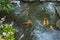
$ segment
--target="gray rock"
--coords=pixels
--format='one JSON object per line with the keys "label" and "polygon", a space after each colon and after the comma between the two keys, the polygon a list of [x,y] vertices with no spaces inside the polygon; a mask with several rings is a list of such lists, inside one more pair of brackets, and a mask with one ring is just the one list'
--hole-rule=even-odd
{"label": "gray rock", "polygon": [[58,7],[55,7],[57,11],[57,12],[59,15],[60,17],[60,6],[56,6]]}
{"label": "gray rock", "polygon": [[57,27],[60,28],[60,19],[59,19],[56,24]]}

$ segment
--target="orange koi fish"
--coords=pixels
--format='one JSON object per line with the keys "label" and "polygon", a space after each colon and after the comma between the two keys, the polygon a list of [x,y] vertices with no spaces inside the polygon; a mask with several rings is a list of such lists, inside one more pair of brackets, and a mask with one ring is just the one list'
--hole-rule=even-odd
{"label": "orange koi fish", "polygon": [[49,20],[46,18],[44,18],[43,24],[46,25],[48,25],[49,24]]}
{"label": "orange koi fish", "polygon": [[31,22],[32,24],[31,20],[27,20],[29,21],[25,22],[26,27],[30,26]]}

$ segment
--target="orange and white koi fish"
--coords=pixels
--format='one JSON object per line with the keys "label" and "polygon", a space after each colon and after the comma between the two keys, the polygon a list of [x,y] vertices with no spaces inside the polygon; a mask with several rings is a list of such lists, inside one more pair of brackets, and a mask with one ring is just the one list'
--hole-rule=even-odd
{"label": "orange and white koi fish", "polygon": [[54,26],[50,25],[50,29],[54,31],[55,32],[57,31],[52,27]]}

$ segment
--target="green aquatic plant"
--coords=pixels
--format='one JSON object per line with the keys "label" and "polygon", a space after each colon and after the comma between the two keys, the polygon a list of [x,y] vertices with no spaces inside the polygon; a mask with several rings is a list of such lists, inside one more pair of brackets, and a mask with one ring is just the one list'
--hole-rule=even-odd
{"label": "green aquatic plant", "polygon": [[13,21],[11,24],[5,23],[3,23],[5,19],[6,18],[1,18],[0,23],[0,40],[15,40],[15,33],[17,32],[17,28],[16,30],[12,25],[13,25]]}
{"label": "green aquatic plant", "polygon": [[0,0],[0,11],[5,11],[3,12],[9,13],[10,12],[13,7],[14,9],[14,5],[9,1],[11,0]]}
{"label": "green aquatic plant", "polygon": [[4,24],[4,26],[0,31],[0,35],[4,36],[2,38],[5,40],[15,40],[15,35],[16,29],[11,26],[8,24]]}

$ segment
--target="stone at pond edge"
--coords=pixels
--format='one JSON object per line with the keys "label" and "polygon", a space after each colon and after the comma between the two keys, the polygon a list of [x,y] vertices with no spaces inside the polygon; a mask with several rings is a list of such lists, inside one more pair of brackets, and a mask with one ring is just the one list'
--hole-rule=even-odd
{"label": "stone at pond edge", "polygon": [[59,16],[60,16],[60,6],[55,7],[56,10]]}
{"label": "stone at pond edge", "polygon": [[56,25],[60,30],[60,19],[59,19],[56,24]]}

